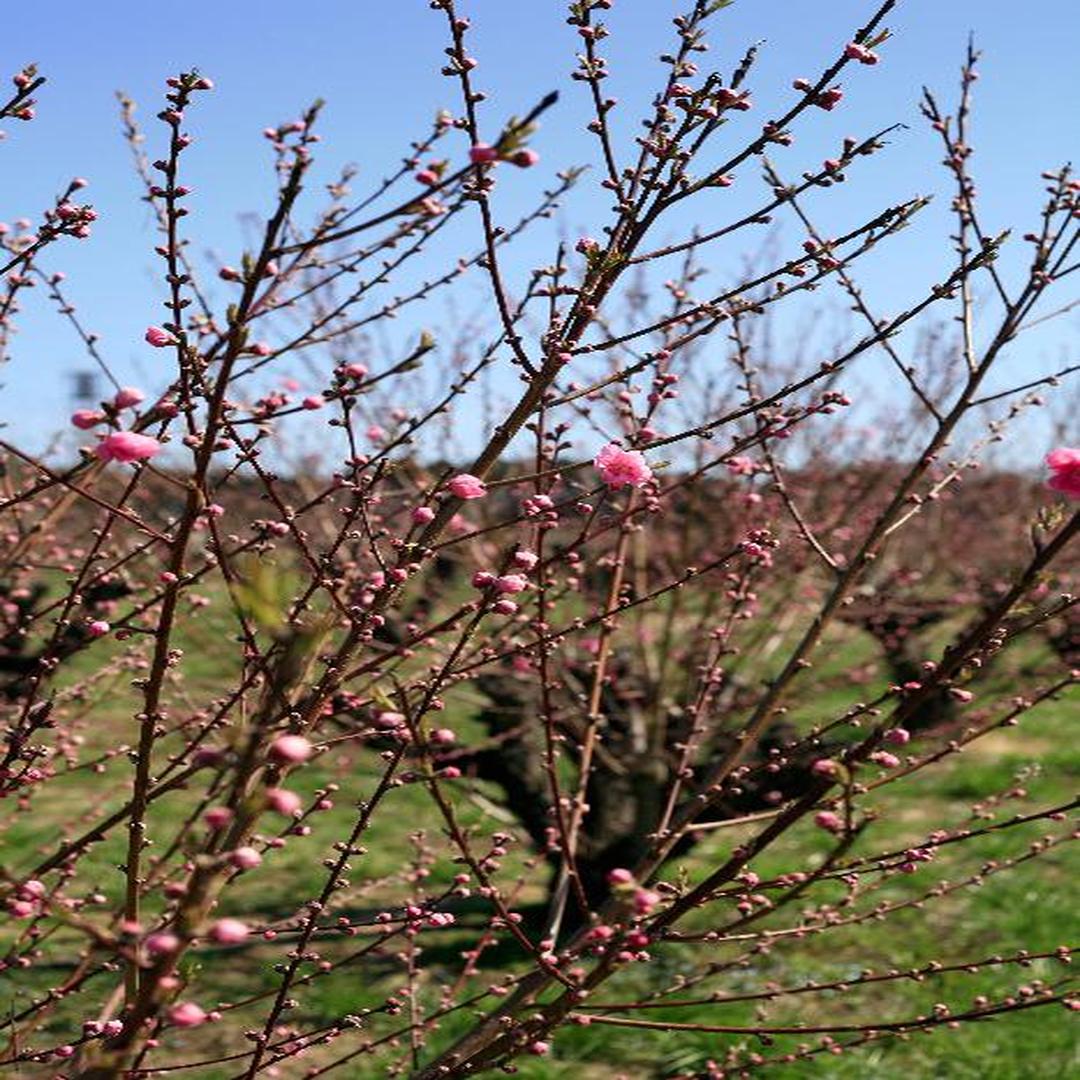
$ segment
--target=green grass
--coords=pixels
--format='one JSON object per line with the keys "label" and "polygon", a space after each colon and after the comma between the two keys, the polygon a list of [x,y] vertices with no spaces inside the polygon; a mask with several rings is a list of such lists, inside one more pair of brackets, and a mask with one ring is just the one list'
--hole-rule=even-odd
{"label": "green grass", "polygon": [[[1053,948],[1074,942],[1079,928],[1074,891],[1080,864],[1069,844],[932,904],[804,940],[781,939],[770,952],[703,984],[692,995],[759,989],[769,979],[783,986],[854,977],[863,967],[881,971]],[[933,828],[981,824],[973,809],[1013,787],[1025,793],[984,810],[998,820],[1072,798],[1080,766],[1074,731],[1079,695],[1040,705],[1014,730],[997,734],[872,798],[881,815],[855,853],[911,845]],[[891,1039],[842,1055],[824,1054],[767,1072],[779,1078],[1015,1078],[1064,1077],[1078,1069],[1074,1020],[1058,1005],[974,1025]],[[845,1023],[914,1017],[942,1000],[960,1012],[978,993],[997,998],[1036,978],[1054,983],[1068,973],[1057,961],[1040,961],[1028,969],[1008,966],[917,981],[905,979],[836,994],[781,997],[770,1003],[738,1003],[649,1011],[649,1019],[723,1025]],[[313,818],[314,833],[270,854],[267,868],[231,890],[220,913],[280,920],[319,888],[332,841],[346,833],[379,775],[375,758],[351,753],[325,755],[289,783],[305,795],[331,781],[340,785],[333,810]],[[775,1057],[801,1040],[781,1036],[768,1048],[745,1036],[689,1032],[639,1032],[599,1025],[571,1026],[556,1032],[551,1056],[519,1061],[520,1076],[661,1078],[700,1070],[738,1046]],[[448,858],[440,821],[422,787],[409,784],[390,793],[363,845],[338,911],[360,918],[401,897],[407,833],[423,828],[435,856],[426,890],[447,884],[459,868]],[[8,869],[19,874],[55,845],[61,824],[79,816],[84,828],[125,799],[131,766],[122,755],[97,774],[84,770],[59,778],[31,814],[4,805]],[[403,965],[394,948],[302,988],[288,1020],[304,1031],[378,1005],[401,983]],[[874,896],[892,902],[914,898],[940,880],[960,881],[989,860],[1014,858],[1055,827],[1038,821],[949,848],[914,875],[892,878]],[[227,685],[232,673],[212,643],[232,631],[224,603],[216,603],[183,624],[184,696],[195,708]],[[705,963],[735,958],[732,944],[654,947],[654,962],[624,968],[594,996],[596,1001],[624,1001],[662,988]],[[823,650],[813,689],[790,715],[797,722],[826,720],[850,705],[855,692],[840,676],[869,655],[866,638],[843,630]],[[199,960],[212,997],[228,1001],[274,987],[281,947],[259,944],[240,950],[203,952]],[[81,725],[89,751],[133,740],[136,695],[126,675]],[[436,1007],[440,984],[455,977],[471,935],[465,927],[424,941],[426,978],[419,991],[425,1007]],[[753,864],[761,876],[814,864],[828,847],[828,838],[810,825],[789,832]],[[256,1021],[257,1010],[241,1010],[221,1023],[176,1039],[170,1056],[205,1055],[242,1048],[238,1032]],[[81,877],[114,902],[122,889],[123,838],[119,834],[94,848],[81,864]],[[39,1038],[44,1045],[71,1035],[72,1019],[92,1015],[114,977],[107,975],[53,1009]],[[740,828],[716,832],[666,875],[701,881],[748,832]],[[55,982],[56,970],[36,967],[0,973],[0,1006],[15,1011]],[[486,834],[505,826],[460,785],[456,805],[462,824]],[[197,798],[191,790],[155,805],[149,835],[160,837]],[[518,968],[520,957],[512,944],[487,955],[475,991]],[[447,1016],[429,1039],[432,1050],[447,1044],[473,1022],[471,1010]],[[364,939],[327,939],[318,945],[323,956],[335,961],[356,948]],[[1018,664],[1040,662],[1028,652],[994,670],[993,686],[1006,690]],[[360,1058],[336,1075],[363,1078],[384,1075],[383,1068]],[[523,910],[543,899],[536,872],[516,905]],[[177,1075],[226,1080],[236,1068],[209,1066]],[[318,1050],[282,1071],[290,1079],[332,1052]],[[99,651],[75,665],[68,679],[87,676],[104,655]],[[451,697],[451,725],[467,731],[467,706]],[[515,849],[505,861],[504,882],[511,880],[526,853]],[[374,1018],[366,1037],[379,1036],[401,1021]],[[75,933],[60,929],[46,951],[57,951]],[[789,926],[794,916],[787,911],[764,926]],[[352,1049],[360,1037],[350,1033],[340,1045]]]}

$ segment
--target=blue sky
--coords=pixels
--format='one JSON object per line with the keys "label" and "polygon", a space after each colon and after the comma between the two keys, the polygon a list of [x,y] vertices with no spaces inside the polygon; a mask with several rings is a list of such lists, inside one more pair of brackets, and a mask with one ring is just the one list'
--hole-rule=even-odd
{"label": "blue sky", "polygon": [[[274,184],[262,127],[292,118],[314,97],[326,98],[318,179],[325,183],[347,161],[359,165],[358,191],[396,164],[410,139],[423,133],[438,106],[457,110],[456,83],[441,77],[445,20],[422,0],[231,3],[190,0],[176,8],[103,0],[93,4],[24,4],[8,17],[0,68],[8,73],[33,60],[47,77],[33,124],[7,123],[8,140],[0,146],[0,220],[35,217],[72,175],[92,181],[85,194],[102,215],[91,240],[54,249],[44,266],[68,273],[67,291],[124,381],[159,389],[158,356],[141,344],[142,329],[161,318],[155,233],[120,134],[114,91],[124,89],[139,102],[151,147],[162,145],[164,126],[154,120],[166,74],[196,66],[217,83],[189,112],[188,128],[198,140],[185,160],[186,180],[196,188],[186,228],[200,240],[195,251],[236,263],[244,245],[243,213],[268,209]],[[773,156],[789,177],[821,162],[846,134],[862,136],[896,121],[912,126],[892,137],[892,147],[851,178],[841,198],[821,201],[815,212],[826,231],[849,226],[912,194],[948,190],[938,148],[916,112],[920,86],[927,83],[949,102],[969,29],[984,53],[974,132],[981,204],[987,228],[1033,225],[1042,194],[1037,171],[1075,156],[1078,107],[1074,55],[1080,7],[1068,0],[902,0],[887,22],[894,34],[876,68],[857,67],[844,82],[846,100],[834,114],[814,113],[792,147]],[[577,40],[557,0],[462,0],[459,11],[473,18],[478,83],[490,96],[481,113],[493,135],[506,115],[524,111],[550,88],[563,94],[533,142],[544,158],[538,169],[501,178],[496,207],[509,223],[561,166],[595,160],[583,86],[570,80]],[[751,84],[756,102],[746,133],[790,100],[792,77],[814,77],[875,6],[870,0],[741,0],[714,19],[708,63],[727,73],[751,41],[765,41]],[[6,436],[39,444],[71,411],[66,374],[86,366],[77,341],[36,292],[26,303],[11,362],[0,374],[0,415],[11,424]],[[614,35],[604,46],[627,134],[648,104],[661,72],[655,56],[671,44],[670,18],[686,5],[662,0],[618,0],[605,18]],[[949,225],[942,197],[921,222],[866,267],[867,298],[879,311],[896,312],[949,269],[950,252],[939,240]],[[554,234],[579,235],[606,205],[593,175],[548,232],[529,235],[508,265],[511,275],[550,259]],[[1065,362],[1066,342],[1080,324],[1071,315],[1029,338],[1004,376],[1051,371]],[[721,277],[740,253],[735,247],[715,253]],[[706,223],[736,203],[701,207]],[[738,180],[748,195],[761,192],[754,173]],[[445,318],[445,312],[424,312],[426,322]]]}

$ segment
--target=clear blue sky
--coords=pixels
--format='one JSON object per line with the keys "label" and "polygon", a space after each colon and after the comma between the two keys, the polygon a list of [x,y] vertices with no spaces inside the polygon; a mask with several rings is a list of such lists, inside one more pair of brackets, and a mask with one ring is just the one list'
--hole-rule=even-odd
{"label": "clear blue sky", "polygon": [[[445,20],[422,0],[322,0],[316,3],[188,0],[177,7],[103,0],[90,5],[61,2],[20,5],[7,16],[0,68],[8,73],[33,60],[48,77],[33,124],[7,123],[8,140],[0,146],[0,220],[37,216],[56,190],[75,174],[91,179],[86,194],[102,215],[91,240],[54,249],[44,265],[67,272],[69,293],[123,379],[158,390],[157,357],[141,343],[142,329],[161,318],[154,231],[119,131],[114,91],[123,88],[140,103],[152,151],[164,128],[155,120],[165,75],[196,66],[217,83],[189,112],[188,128],[198,139],[184,165],[196,190],[186,228],[216,257],[234,263],[243,249],[242,213],[267,209],[274,189],[262,127],[294,117],[314,97],[326,98],[319,180],[326,181],[347,161],[360,165],[357,191],[392,167],[441,105],[457,111],[456,83],[440,76]],[[834,114],[815,113],[792,149],[773,155],[790,177],[820,162],[845,134],[863,135],[898,120],[912,127],[894,136],[892,149],[853,177],[843,198],[820,203],[821,224],[838,230],[910,195],[949,187],[935,169],[941,154],[916,112],[920,85],[928,84],[949,100],[969,29],[984,54],[974,134],[984,220],[990,229],[1033,224],[1042,194],[1037,171],[1076,156],[1079,106],[1075,62],[1080,6],[1071,0],[902,0],[888,22],[894,33],[877,68],[858,67],[845,80],[846,100]],[[569,78],[578,41],[558,0],[461,0],[460,11],[473,17],[478,84],[491,95],[482,113],[493,135],[506,114],[525,111],[548,88],[563,93],[532,144],[544,155],[541,168],[500,180],[498,209],[510,222],[557,167],[594,160],[583,87]],[[764,40],[748,132],[790,100],[792,77],[814,76],[876,5],[870,0],[739,0],[713,20],[711,64],[728,73],[750,41]],[[61,425],[70,408],[65,372],[85,365],[78,343],[36,292],[26,303],[12,363],[0,372],[0,414],[11,424],[6,436],[41,444],[43,434]],[[665,0],[618,0],[605,18],[614,34],[604,48],[628,130],[647,106],[661,70],[655,56],[670,45],[670,18],[686,5]],[[868,269],[867,298],[881,311],[898,311],[931,277],[948,271],[950,253],[938,241],[948,222],[941,204]],[[1041,373],[1060,366],[1076,317],[1030,339],[1012,371]],[[591,181],[572,201],[555,227],[574,237],[605,204]],[[550,231],[523,242],[510,271],[550,260]],[[757,176],[750,170],[739,185],[758,195]]]}

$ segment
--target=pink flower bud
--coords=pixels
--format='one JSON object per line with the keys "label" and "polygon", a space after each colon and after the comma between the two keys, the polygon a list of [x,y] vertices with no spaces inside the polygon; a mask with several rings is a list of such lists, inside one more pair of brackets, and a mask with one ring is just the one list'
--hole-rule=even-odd
{"label": "pink flower bud", "polygon": [[262,861],[262,856],[254,847],[244,846],[233,850],[228,857],[229,864],[238,870],[249,870],[258,867]]}
{"label": "pink flower bud", "polygon": [[271,788],[266,791],[267,803],[272,810],[286,816],[292,816],[298,812],[303,804],[299,795],[290,790],[282,788]]}
{"label": "pink flower bud", "polygon": [[207,810],[204,815],[204,820],[211,830],[218,830],[224,828],[232,821],[234,814],[230,808],[225,806],[216,806]]}
{"label": "pink flower bud", "polygon": [[250,929],[246,923],[234,918],[223,918],[214,923],[209,934],[210,939],[219,944],[237,944],[242,942],[250,935]]}
{"label": "pink flower bud", "polygon": [[494,586],[499,593],[506,594],[513,594],[521,592],[528,588],[528,581],[523,575],[517,574],[509,574],[500,576],[494,580]]}
{"label": "pink flower bud", "polygon": [[901,746],[906,744],[910,741],[911,737],[910,733],[905,729],[897,727],[885,732],[884,736],[884,740],[891,745]]}
{"label": "pink flower bud", "polygon": [[1046,456],[1045,462],[1053,474],[1047,486],[1052,489],[1074,499],[1080,499],[1080,448],[1063,447],[1054,450]]}
{"label": "pink flower bud", "polygon": [[104,620],[94,620],[89,623],[87,628],[90,635],[95,638],[106,636],[110,632],[111,628],[110,624]]}
{"label": "pink flower bud", "polygon": [[149,326],[145,333],[145,341],[152,346],[158,348],[163,348],[176,343],[175,340],[171,334],[162,328],[157,326]]}
{"label": "pink flower bud", "polygon": [[487,493],[487,488],[483,481],[470,474],[459,474],[450,480],[449,487],[454,496],[463,500],[472,500],[484,497]]}
{"label": "pink flower bud", "polygon": [[143,944],[147,953],[152,956],[161,956],[173,954],[179,951],[182,944],[181,940],[176,934],[162,930],[148,936]]}
{"label": "pink flower bud", "polygon": [[45,896],[47,891],[44,883],[36,879],[29,879],[18,888],[17,893],[20,899],[30,901],[41,901]]}
{"label": "pink flower bud", "polygon": [[207,1015],[203,1009],[193,1002],[182,1002],[174,1005],[168,1012],[168,1018],[171,1023],[179,1027],[192,1027],[200,1025],[206,1021]]}
{"label": "pink flower bud", "polygon": [[540,158],[539,153],[532,149],[524,148],[513,153],[509,158],[510,162],[516,166],[522,168],[528,168],[533,166],[539,162]]}
{"label": "pink flower bud", "polygon": [[269,747],[269,755],[271,759],[280,764],[294,765],[305,761],[311,756],[313,748],[311,743],[301,735],[283,735],[274,740]]}
{"label": "pink flower bud", "polygon": [[470,148],[469,155],[470,162],[474,164],[487,164],[498,160],[499,155],[497,150],[485,143],[477,143]]}
{"label": "pink flower bud", "polygon": [[117,409],[123,409],[136,406],[144,400],[145,394],[140,389],[132,387],[123,387],[114,395],[113,404]]}
{"label": "pink flower bud", "polygon": [[901,764],[900,759],[895,755],[886,751],[875,751],[869,755],[869,760],[886,768],[894,768]]}
{"label": "pink flower bud", "polygon": [[155,438],[130,431],[122,431],[109,434],[95,448],[96,457],[105,462],[114,461],[128,463],[147,460],[157,454],[161,449],[161,445]]}
{"label": "pink flower bud", "polygon": [[412,511],[411,518],[414,523],[422,525],[427,524],[433,520],[435,516],[435,512],[432,508],[425,506],[421,506],[416,508]]}
{"label": "pink flower bud", "polygon": [[844,828],[843,820],[835,813],[831,811],[821,811],[815,815],[814,820],[815,824],[820,828],[827,831],[835,833],[839,832]]}
{"label": "pink flower bud", "polygon": [[633,898],[634,908],[637,914],[642,915],[648,914],[661,900],[660,895],[653,891],[645,889],[638,889],[635,893]]}
{"label": "pink flower bud", "polygon": [[71,415],[71,423],[76,427],[82,430],[88,430],[105,420],[104,414],[94,410],[86,409],[80,409]]}
{"label": "pink flower bud", "polygon": [[607,882],[613,886],[620,886],[629,884],[634,881],[634,877],[630,870],[623,868],[615,868],[608,872],[607,877]]}

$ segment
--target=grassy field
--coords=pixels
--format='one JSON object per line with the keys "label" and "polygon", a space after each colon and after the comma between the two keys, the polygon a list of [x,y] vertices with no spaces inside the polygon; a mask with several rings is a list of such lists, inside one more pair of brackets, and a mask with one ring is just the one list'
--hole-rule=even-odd
{"label": "grassy field", "polygon": [[[781,939],[771,951],[700,985],[692,996],[760,989],[769,980],[786,987],[855,977],[865,967],[878,972],[1053,948],[1075,942],[1080,927],[1074,889],[1080,862],[1071,845],[1065,845],[932,903],[807,940]],[[879,820],[856,852],[914,844],[931,829],[1007,818],[1072,798],[1080,768],[1076,733],[1077,694],[1038,707],[1017,728],[982,740],[966,751],[881,792]],[[884,1040],[869,1048],[768,1070],[776,1077],[894,1078],[937,1077],[1010,1080],[1075,1075],[1079,1069],[1074,1019],[1058,1005],[959,1028]],[[1068,973],[1058,961],[1038,961],[1025,969],[1013,965],[918,980],[911,978],[835,993],[649,1011],[649,1019],[726,1025],[843,1023],[911,1018],[944,1001],[959,1012],[980,993],[997,998],[1034,979],[1055,982]],[[345,834],[375,775],[374,762],[331,753],[298,774],[295,787],[306,794],[330,781],[340,785],[333,809],[312,819],[313,833],[271,854],[268,867],[232,890],[223,913],[272,924],[294,913],[296,900],[317,893],[331,842]],[[521,1076],[659,1078],[700,1071],[746,1037],[689,1032],[646,1032],[595,1025],[565,1028],[554,1037],[551,1056],[519,1062]],[[426,831],[435,856],[426,888],[449,881],[458,868],[447,858],[438,822],[421,787],[394,790],[365,840],[367,851],[336,911],[361,920],[402,894],[403,819]],[[10,803],[4,809],[10,871],[19,873],[56,845],[64,825],[77,818],[82,828],[124,800],[130,767],[122,754],[98,773],[77,769],[55,783],[51,798],[26,814]],[[303,1031],[380,1004],[402,981],[403,958],[387,950],[301,988],[288,1021]],[[940,881],[960,882],[989,861],[1016,858],[1036,839],[1062,827],[1041,821],[950,848],[915,875],[889,878],[874,898],[891,902],[916,897]],[[658,947],[652,963],[627,967],[596,995],[596,1003],[623,1001],[664,988],[693,965],[735,959],[734,945]],[[274,987],[281,945],[199,952],[198,960],[222,1001],[234,1001]],[[223,605],[214,605],[186,624],[184,695],[194,709],[227,686],[230,675],[207,642],[228,631]],[[424,945],[426,976],[418,1001],[433,1008],[442,982],[453,980],[481,911],[464,906],[457,929],[432,935]],[[131,740],[132,672],[123,672],[105,701],[87,712],[80,725],[89,751]],[[851,702],[851,692],[834,677],[856,658],[867,657],[867,641],[845,630],[832,642],[805,715],[831,716]],[[62,975],[47,958],[71,931],[60,930],[44,946],[43,962],[26,970],[0,972],[0,1005],[12,1015]],[[791,833],[753,865],[761,875],[812,865],[826,848],[826,837],[808,825]],[[107,972],[51,1010],[42,1046],[69,1037],[117,978]],[[188,1056],[208,1057],[243,1049],[241,1033],[259,1013],[237,1007],[219,1023],[190,1033]],[[114,902],[122,890],[122,835],[95,846],[86,863],[101,895]],[[718,831],[667,875],[700,879],[740,840],[741,828]],[[487,952],[472,987],[478,991],[519,966],[512,947]],[[488,792],[470,800],[461,788],[462,821],[488,829],[502,826]],[[442,1046],[471,1023],[470,1011],[449,1015],[429,1038],[429,1048]],[[154,807],[150,836],[196,797],[185,791]],[[1029,650],[995,668],[992,682],[1006,689],[1018,664],[1039,664],[1043,657]],[[331,1052],[319,1049],[280,1067],[279,1077],[301,1077]],[[363,939],[327,939],[318,947],[326,958],[339,961]],[[227,1063],[174,1074],[226,1080],[238,1069]],[[360,1058],[334,1074],[360,1078],[385,1074]],[[543,900],[535,884],[520,894],[518,908],[528,916]],[[794,1044],[783,1037],[758,1051],[770,1057]],[[373,1018],[367,1036],[389,1032],[391,1019]],[[359,1039],[350,1033],[332,1049],[337,1057]],[[507,882],[522,853],[505,859]],[[1025,794],[992,803],[1002,793],[1017,787]],[[12,1077],[53,1074],[15,1070]],[[69,680],[89,674],[86,663]],[[183,1039],[171,1039],[183,1056]]]}

